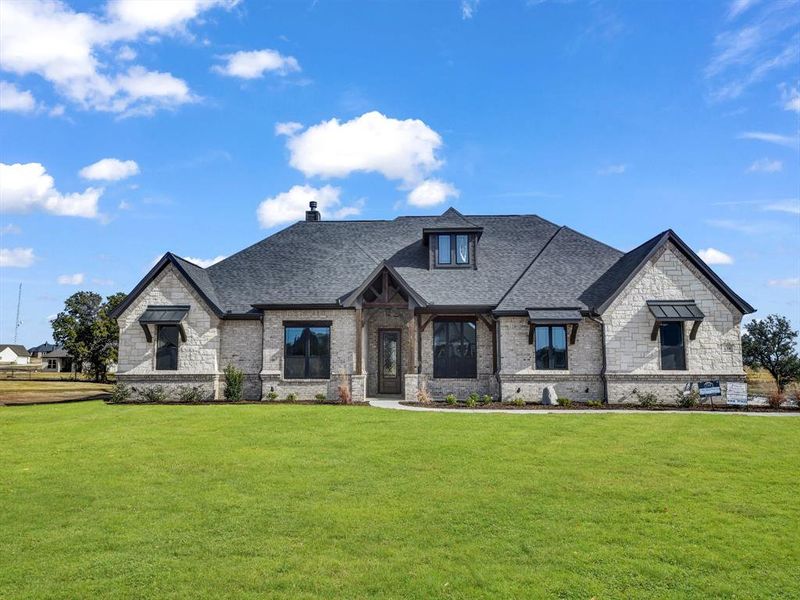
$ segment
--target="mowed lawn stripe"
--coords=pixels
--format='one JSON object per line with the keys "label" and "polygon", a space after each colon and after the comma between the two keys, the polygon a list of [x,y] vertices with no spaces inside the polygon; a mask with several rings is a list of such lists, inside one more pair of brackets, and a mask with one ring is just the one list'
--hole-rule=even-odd
{"label": "mowed lawn stripe", "polygon": [[800,595],[800,524],[797,508],[800,473],[792,455],[800,440],[797,420],[693,415],[512,416],[417,413],[337,406],[112,406],[90,403],[0,409],[0,493],[4,510],[0,514],[0,597],[290,597],[294,598],[569,597],[791,597]]}

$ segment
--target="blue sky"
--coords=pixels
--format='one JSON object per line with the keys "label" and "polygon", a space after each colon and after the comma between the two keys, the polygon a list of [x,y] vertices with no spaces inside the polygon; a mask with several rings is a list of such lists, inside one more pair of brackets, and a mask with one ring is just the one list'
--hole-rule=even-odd
{"label": "blue sky", "polygon": [[129,291],[165,250],[206,262],[235,252],[296,220],[308,199],[317,199],[328,218],[391,218],[403,214],[439,214],[451,204],[466,214],[534,213],[627,251],[669,227],[707,258],[717,272],[764,315],[777,311],[800,326],[800,7],[797,2],[736,1],[720,3],[512,1],[450,2],[267,2],[215,0],[40,3],[9,1],[0,6],[0,221],[0,341],[13,339],[17,286],[23,283],[21,342],[30,346],[52,338],[48,321],[75,290]]}

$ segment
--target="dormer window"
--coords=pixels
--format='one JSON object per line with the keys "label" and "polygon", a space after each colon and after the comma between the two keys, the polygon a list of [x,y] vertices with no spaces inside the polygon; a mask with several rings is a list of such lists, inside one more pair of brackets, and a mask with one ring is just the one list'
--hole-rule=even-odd
{"label": "dormer window", "polygon": [[476,253],[479,239],[483,231],[482,227],[471,222],[451,207],[440,216],[434,218],[430,226],[423,228],[423,239],[424,245],[429,247],[429,268],[477,268]]}
{"label": "dormer window", "polygon": [[467,267],[471,265],[471,235],[466,233],[448,234],[438,233],[437,238],[435,262],[436,266],[447,267]]}

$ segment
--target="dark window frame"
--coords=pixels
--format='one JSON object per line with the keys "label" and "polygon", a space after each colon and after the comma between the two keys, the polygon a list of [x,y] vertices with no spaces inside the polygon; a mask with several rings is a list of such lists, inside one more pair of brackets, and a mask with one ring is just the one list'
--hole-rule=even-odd
{"label": "dark window frame", "polygon": [[[164,371],[175,371],[179,370],[180,354],[180,333],[179,326],[175,324],[166,324],[164,325],[158,325],[155,338],[155,370]],[[175,346],[174,366],[165,366],[161,360],[164,355],[162,353],[162,332],[170,329],[174,330]]]}
{"label": "dark window frame", "polygon": [[[283,378],[286,380],[330,380],[331,372],[331,321],[284,321],[283,352],[284,359],[283,372]],[[303,376],[298,376],[290,375],[287,371],[287,358],[289,357],[287,345],[287,333],[289,329],[303,329],[302,337],[306,338],[303,340],[304,348],[304,359]],[[326,377],[311,377],[311,329],[327,329],[327,336],[328,340],[327,355],[320,355],[315,357],[326,357],[325,371]]]}
{"label": "dark window frame", "polygon": [[[533,335],[534,360],[535,370],[569,370],[569,349],[567,325],[535,325]],[[563,330],[564,336],[564,366],[555,366],[556,360],[556,353],[553,341],[553,329],[559,329]],[[538,338],[535,331],[539,329],[545,329],[549,332],[547,336],[548,340],[547,346],[542,348],[547,350],[546,363],[543,360],[540,364],[539,356],[540,348],[537,346]]]}
{"label": "dark window frame", "polygon": [[[688,371],[687,364],[685,329],[683,321],[666,321],[659,323],[659,347],[660,369],[663,371]],[[680,345],[674,346],[665,346],[663,332],[665,327],[671,327],[676,325],[680,331]],[[671,351],[665,353],[665,348],[680,348],[681,352],[680,366],[669,367],[665,367],[664,361],[666,357],[672,355]]]}
{"label": "dark window frame", "polygon": [[[441,233],[436,235],[434,266],[437,268],[470,268],[473,264],[473,250],[472,248],[473,234],[467,233]],[[442,236],[449,238],[449,262],[441,262],[439,240]],[[459,237],[466,238],[467,258],[465,262],[459,262],[457,247]]]}
{"label": "dark window frame", "polygon": [[[432,344],[433,348],[433,379],[477,379],[478,341],[477,322],[475,318],[446,317],[434,319],[433,326]],[[445,347],[449,346],[451,342],[450,337],[450,325],[454,323],[461,324],[459,340],[465,339],[464,328],[467,323],[474,326],[475,338],[473,344],[472,364],[469,369],[464,369],[464,364],[459,365],[447,351],[444,357],[437,357],[436,347],[437,327],[445,325]],[[441,364],[442,359],[445,364]]]}

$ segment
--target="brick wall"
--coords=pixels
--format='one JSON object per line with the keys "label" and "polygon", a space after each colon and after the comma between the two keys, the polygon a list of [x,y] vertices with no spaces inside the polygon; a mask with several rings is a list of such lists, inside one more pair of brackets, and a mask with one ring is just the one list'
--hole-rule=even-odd
{"label": "brick wall", "polygon": [[440,400],[450,393],[463,400],[471,393],[497,395],[496,379],[493,373],[493,340],[491,331],[482,320],[478,319],[476,330],[477,360],[477,379],[438,379],[433,377],[433,341],[434,321],[430,322],[421,334],[421,370],[418,382],[419,387],[425,385],[429,393],[434,400]]}
{"label": "brick wall", "polygon": [[[263,327],[260,320],[222,320],[220,328],[220,350],[219,367],[221,373],[229,363],[244,373],[243,398],[250,400],[257,400],[261,398],[261,383],[260,379],[261,365],[261,352]],[[219,397],[223,397],[224,385],[224,377],[220,376],[220,382]]]}
{"label": "brick wall", "polygon": [[600,374],[602,367],[602,336],[599,324],[585,317],[578,326],[575,343],[568,345],[568,370],[537,370],[535,366],[534,345],[529,343],[529,325],[527,317],[499,317],[498,322],[500,346],[499,392],[503,401],[512,401],[518,397],[528,402],[539,402],[545,387],[554,386],[559,397],[566,397],[576,401],[601,400],[603,396],[602,380]]}
{"label": "brick wall", "polygon": [[[300,400],[311,400],[318,394],[324,394],[328,400],[336,400],[338,387],[343,381],[349,384],[351,376],[355,371],[355,347],[356,340],[355,311],[346,309],[321,309],[319,310],[289,310],[265,311],[263,319],[263,345],[262,350],[263,364],[260,376],[262,387],[262,398],[267,399],[270,392],[275,392],[281,400],[291,393],[296,394]],[[331,321],[331,380],[308,380],[284,379],[284,321]]]}

